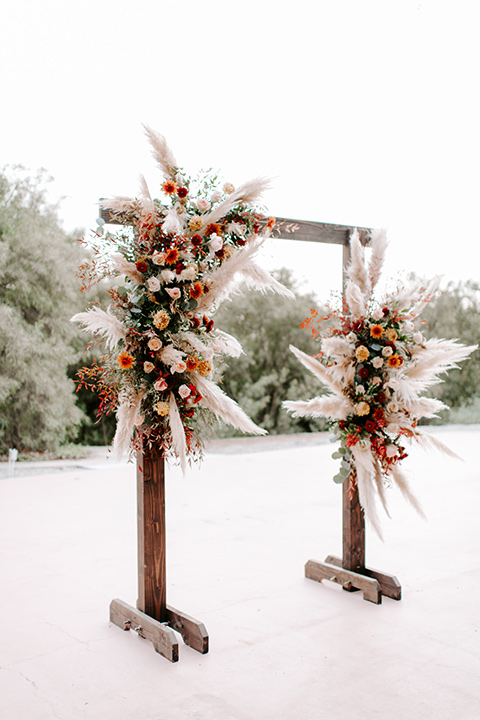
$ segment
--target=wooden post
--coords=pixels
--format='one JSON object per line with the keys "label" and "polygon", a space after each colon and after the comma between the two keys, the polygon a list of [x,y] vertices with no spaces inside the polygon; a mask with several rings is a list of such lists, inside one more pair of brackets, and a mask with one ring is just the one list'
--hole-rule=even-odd
{"label": "wooden post", "polygon": [[137,524],[138,546],[138,600],[136,609],[117,599],[113,600],[110,606],[110,620],[125,630],[134,629],[141,637],[149,639],[153,643],[154,649],[172,662],[178,661],[178,643],[173,629],[180,633],[185,643],[202,654],[208,653],[209,639],[205,626],[200,622],[167,604],[166,599],[166,528],[165,505],[165,458],[158,449],[143,448],[137,452]]}
{"label": "wooden post", "polygon": [[165,516],[165,460],[162,455],[144,448],[137,453],[137,519],[138,541],[138,609],[161,623],[167,621],[166,608],[166,539]]}

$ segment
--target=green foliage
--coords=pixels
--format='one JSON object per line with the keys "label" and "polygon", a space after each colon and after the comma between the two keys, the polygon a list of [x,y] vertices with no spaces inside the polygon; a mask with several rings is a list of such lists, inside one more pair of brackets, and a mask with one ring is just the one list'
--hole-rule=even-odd
{"label": "green foliage", "polygon": [[[425,323],[421,330],[427,338],[432,337],[456,339],[467,345],[479,344],[480,335],[480,284],[471,280],[464,283],[450,283],[438,299],[427,307],[421,315]],[[431,394],[440,399],[453,409],[442,414],[441,422],[480,422],[480,413],[474,413],[474,407],[478,408],[478,398],[480,398],[480,351],[476,350],[463,364],[461,368],[449,372],[442,384],[435,386]],[[460,409],[471,407],[469,411],[459,412]]]}
{"label": "green foliage", "polygon": [[[319,353],[319,346],[300,325],[312,308],[318,307],[318,302],[313,294],[297,294],[294,301],[284,298],[272,293],[265,294],[247,290],[245,294],[233,296],[232,301],[223,304],[215,317],[215,326],[233,335],[241,343],[245,354],[230,360],[223,374],[222,386],[229,396],[235,399],[255,422],[273,434],[317,431],[326,428],[323,419],[293,418],[280,407],[284,400],[306,399],[323,394],[318,382],[308,373],[289,350],[289,345],[293,344],[309,354]],[[285,268],[274,273],[278,280],[295,292],[295,284],[290,271]]]}
{"label": "green foliage", "polygon": [[21,168],[0,172],[0,453],[11,447],[31,451],[55,450],[59,444],[72,437],[83,416],[75,403],[74,384],[67,376],[67,367],[75,360],[76,352],[74,345],[78,332],[68,320],[78,307],[78,286],[73,281],[78,259],[76,244],[60,227],[55,209],[46,199],[44,173],[31,177]]}

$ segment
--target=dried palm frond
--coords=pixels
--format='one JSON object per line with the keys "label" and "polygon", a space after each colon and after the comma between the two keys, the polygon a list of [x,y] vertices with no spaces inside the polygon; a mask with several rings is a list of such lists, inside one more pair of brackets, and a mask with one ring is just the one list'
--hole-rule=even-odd
{"label": "dried palm frond", "polygon": [[175,157],[164,136],[153,130],[145,124],[143,125],[145,133],[152,148],[152,154],[155,160],[166,177],[168,178],[173,176],[178,166]]}
{"label": "dried palm frond", "polygon": [[114,349],[119,342],[125,339],[126,333],[124,326],[111,311],[109,305],[105,311],[96,306],[86,311],[75,314],[69,321],[81,324],[89,333],[103,335],[106,344],[109,349]]}
{"label": "dried palm frond", "polygon": [[238,405],[235,401],[228,397],[216,384],[209,380],[194,372],[192,374],[194,383],[198,390],[202,396],[201,405],[207,408],[217,416],[221,420],[247,434],[260,435],[264,435],[267,431],[255,424]]}
{"label": "dried palm frond", "polygon": [[186,452],[187,448],[185,432],[177,404],[173,393],[170,393],[169,398],[169,421],[172,438],[172,443],[174,451],[178,459],[183,473],[185,473],[186,467]]}

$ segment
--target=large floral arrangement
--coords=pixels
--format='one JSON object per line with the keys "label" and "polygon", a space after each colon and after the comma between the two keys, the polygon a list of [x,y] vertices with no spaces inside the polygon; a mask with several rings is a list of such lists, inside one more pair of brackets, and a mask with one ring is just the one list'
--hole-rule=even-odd
{"label": "large floral arrangement", "polygon": [[105,308],[95,306],[71,318],[104,342],[105,353],[101,361],[80,371],[80,381],[96,390],[101,397],[100,412],[117,411],[117,426],[114,442],[114,454],[120,457],[129,446],[135,449],[146,443],[178,458],[184,467],[186,458],[201,454],[203,437],[216,417],[246,433],[264,434],[219,387],[213,377],[215,362],[223,356],[237,356],[243,351],[235,338],[215,328],[213,317],[215,309],[227,297],[237,274],[254,286],[272,289],[289,297],[291,293],[255,263],[255,254],[275,223],[261,215],[255,203],[268,184],[264,179],[253,180],[236,189],[229,183],[221,184],[211,170],[194,179],[179,168],[164,138],[150,129],[145,128],[155,158],[163,173],[162,200],[152,199],[145,180],[141,177],[141,195],[137,198],[119,197],[103,201],[103,206],[116,213],[123,227],[117,233],[105,232],[101,225],[87,242],[94,257],[79,268],[85,289],[106,278],[114,283],[110,289],[111,303]]}
{"label": "large floral arrangement", "polygon": [[453,454],[442,442],[423,431],[417,424],[421,417],[432,418],[445,406],[440,400],[421,395],[425,390],[440,381],[439,375],[466,358],[477,347],[463,345],[455,341],[438,339],[425,339],[419,327],[419,316],[426,305],[436,295],[437,279],[424,288],[418,284],[402,285],[376,298],[375,292],[383,264],[387,242],[384,231],[373,231],[371,239],[371,257],[368,264],[356,230],[351,237],[351,262],[347,271],[347,284],[341,307],[333,308],[327,318],[321,318],[314,309],[304,324],[321,342],[321,350],[317,357],[311,357],[292,346],[293,353],[332,393],[306,401],[285,401],[284,406],[296,416],[325,416],[340,446],[333,456],[342,461],[334,481],[357,483],[360,502],[375,530],[381,534],[375,500],[377,495],[388,514],[385,489],[393,481],[416,508],[422,511],[398,465],[407,456],[407,444],[412,441]]}

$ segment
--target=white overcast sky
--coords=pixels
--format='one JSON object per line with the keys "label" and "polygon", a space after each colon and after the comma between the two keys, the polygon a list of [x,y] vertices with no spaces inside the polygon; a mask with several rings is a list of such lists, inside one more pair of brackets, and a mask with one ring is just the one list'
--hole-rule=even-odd
{"label": "white overcast sky", "polygon": [[[208,0],[84,0],[79,4],[56,0],[7,0],[3,8],[0,50],[0,165],[18,162],[32,169],[43,167],[55,178],[54,194],[65,197],[60,212],[66,229],[94,227],[97,214],[95,203],[101,195],[136,194],[139,173],[144,173],[155,195],[161,178],[152,161],[140,124],[146,123],[166,136],[180,164],[192,173],[205,166],[219,169],[235,185],[259,175],[273,177],[272,189],[264,198],[270,213],[293,218],[371,227],[387,227],[390,240],[387,274],[413,270],[423,276],[443,275],[444,280],[480,279],[479,184],[480,109],[479,94],[480,44],[478,40],[480,6],[477,0],[295,0],[246,0],[239,2]],[[340,248],[271,240],[267,264],[291,266],[299,277],[306,277],[321,299],[340,284]]]}

